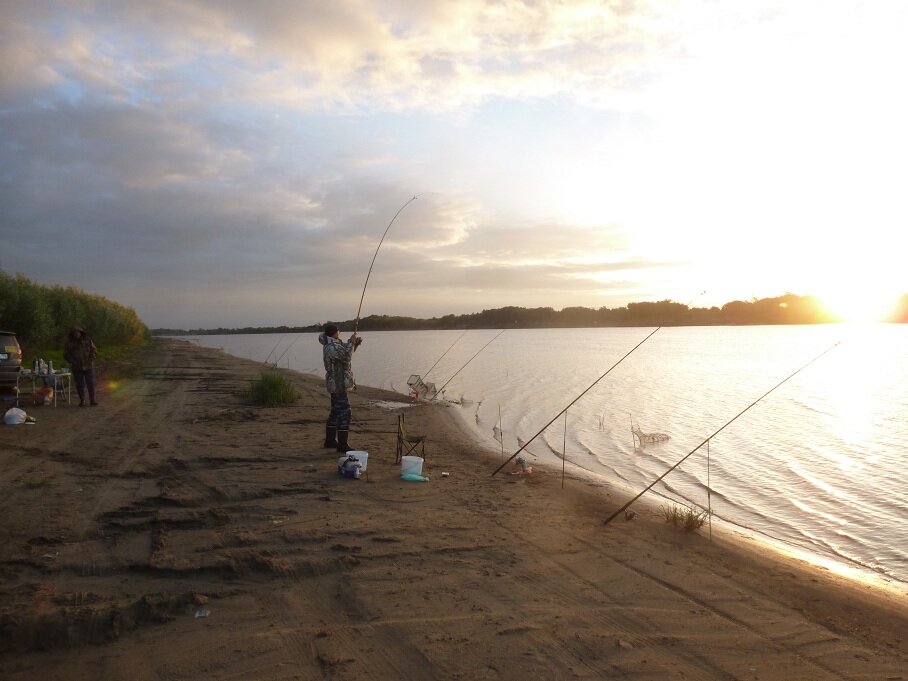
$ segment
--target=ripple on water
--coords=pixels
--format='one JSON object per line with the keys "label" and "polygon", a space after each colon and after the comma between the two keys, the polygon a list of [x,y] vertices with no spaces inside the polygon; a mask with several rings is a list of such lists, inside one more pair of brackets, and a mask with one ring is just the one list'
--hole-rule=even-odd
{"label": "ripple on water", "polygon": [[[842,336],[843,346],[814,363],[710,440],[710,477],[714,510],[726,520],[824,555],[837,555],[908,580],[908,537],[905,532],[908,503],[903,471],[908,460],[908,352],[908,325],[886,325],[844,334],[842,327],[817,325],[806,327],[744,327],[664,328],[568,410],[567,459],[641,489],[782,379]],[[510,452],[530,437],[645,336],[648,329],[586,329],[574,334],[558,330],[512,330],[488,347],[448,385],[448,393],[474,401],[468,416],[492,446],[500,446],[490,435],[501,408],[504,445]],[[372,332],[354,361],[357,380],[364,385],[404,385],[406,377],[433,365],[461,331]],[[431,372],[435,383],[442,385],[498,331],[470,331]],[[666,478],[667,490],[699,500],[706,478],[705,454],[699,451]],[[201,336],[200,343],[262,361],[280,336]],[[322,355],[314,333],[286,352],[292,368],[320,367]],[[646,432],[664,432],[672,436],[666,446],[633,453],[630,429],[631,418]],[[532,445],[533,455],[550,458],[564,449],[563,421],[556,421],[541,443]]]}

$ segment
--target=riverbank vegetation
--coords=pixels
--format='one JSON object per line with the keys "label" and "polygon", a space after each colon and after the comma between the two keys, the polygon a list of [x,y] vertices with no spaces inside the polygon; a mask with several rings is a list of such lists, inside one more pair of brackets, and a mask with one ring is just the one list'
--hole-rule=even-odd
{"label": "riverbank vegetation", "polygon": [[[776,297],[729,302],[720,307],[693,307],[672,301],[631,303],[624,307],[606,308],[566,307],[559,311],[550,307],[528,308],[511,306],[462,315],[448,315],[426,319],[401,316],[373,315],[360,320],[359,331],[476,329],[499,328],[570,328],[664,326],[766,325],[836,323],[844,321],[824,307],[816,297],[787,294]],[[322,322],[305,326],[287,326],[199,329],[154,329],[155,335],[197,335],[275,333],[298,333],[319,331],[325,326]],[[902,299],[899,309],[886,322],[908,322],[908,293]],[[343,331],[353,331],[355,320],[338,321],[331,320]]]}
{"label": "riverbank vegetation", "polygon": [[242,396],[248,401],[253,404],[269,406],[279,406],[292,404],[298,399],[298,395],[292,383],[279,373],[273,372],[262,372],[258,378],[251,380],[249,388],[242,392]]}
{"label": "riverbank vegetation", "polygon": [[123,347],[142,344],[150,338],[150,332],[134,310],[101,296],[87,293],[74,287],[47,286],[36,283],[21,274],[11,275],[0,269],[0,329],[15,332],[26,358],[41,352],[45,359],[52,359],[53,351],[60,352],[69,330],[75,325],[84,328],[101,351],[103,360],[104,352],[115,355],[128,351]]}

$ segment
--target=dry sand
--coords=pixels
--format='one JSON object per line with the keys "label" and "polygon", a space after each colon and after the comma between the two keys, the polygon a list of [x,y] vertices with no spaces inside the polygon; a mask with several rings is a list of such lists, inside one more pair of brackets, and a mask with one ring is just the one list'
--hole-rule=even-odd
{"label": "dry sand", "polygon": [[36,426],[0,426],[0,533],[0,679],[157,679],[763,679],[908,679],[908,616],[903,595],[885,594],[799,562],[680,532],[641,507],[638,518],[603,527],[601,520],[627,498],[608,486],[570,477],[563,491],[559,472],[540,470],[526,479],[504,474],[489,477],[498,460],[471,441],[441,405],[406,407],[410,431],[428,434],[425,469],[431,483],[403,483],[395,463],[396,410],[375,404],[382,400],[404,402],[401,396],[363,387],[353,395],[354,444],[369,451],[369,481],[341,479],[336,473],[337,453],[321,448],[328,400],[320,380],[286,371],[302,396],[294,407],[266,408],[243,405],[238,390],[259,371],[257,364],[179,341],[158,341],[117,385],[102,387],[99,408],[31,408]]}

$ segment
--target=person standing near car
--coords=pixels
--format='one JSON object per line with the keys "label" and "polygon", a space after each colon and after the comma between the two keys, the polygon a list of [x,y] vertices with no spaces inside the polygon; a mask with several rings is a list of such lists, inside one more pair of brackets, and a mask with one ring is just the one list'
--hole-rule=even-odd
{"label": "person standing near car", "polygon": [[326,425],[326,435],[324,447],[328,448],[335,447],[338,452],[345,453],[354,449],[348,442],[349,430],[352,417],[352,412],[347,395],[347,390],[355,389],[355,382],[352,370],[352,355],[356,348],[362,343],[362,339],[354,332],[347,342],[340,341],[338,326],[328,323],[318,339],[323,346],[323,357],[326,374],[326,388],[331,398],[331,408]]}
{"label": "person standing near car", "polygon": [[93,363],[97,353],[97,348],[82,328],[78,327],[73,327],[67,337],[63,352],[64,359],[70,364],[80,402],[79,406],[85,406],[85,392],[87,391],[90,405],[97,407],[98,403],[95,398],[94,371]]}

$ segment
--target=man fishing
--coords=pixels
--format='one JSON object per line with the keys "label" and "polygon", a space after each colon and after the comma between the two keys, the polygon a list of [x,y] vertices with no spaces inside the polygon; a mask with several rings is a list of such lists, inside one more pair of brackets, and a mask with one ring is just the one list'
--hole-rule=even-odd
{"label": "man fishing", "polygon": [[340,340],[338,327],[328,322],[323,332],[319,334],[318,339],[323,348],[323,359],[326,372],[326,387],[331,399],[331,408],[326,425],[326,434],[324,447],[329,448],[334,447],[339,452],[345,453],[354,449],[348,442],[349,431],[352,414],[346,391],[355,389],[355,381],[352,369],[352,354],[363,340],[355,331],[345,343]]}

